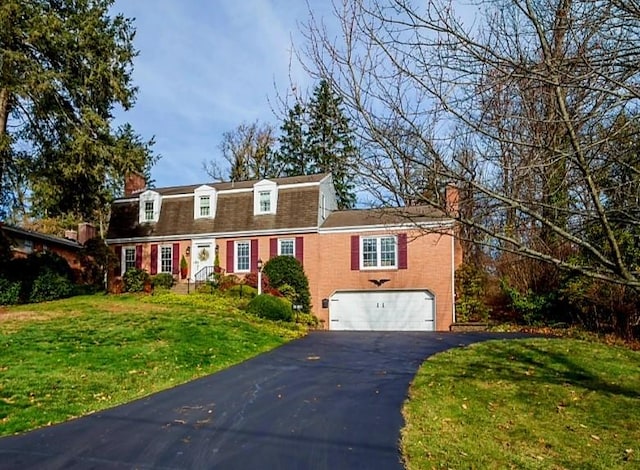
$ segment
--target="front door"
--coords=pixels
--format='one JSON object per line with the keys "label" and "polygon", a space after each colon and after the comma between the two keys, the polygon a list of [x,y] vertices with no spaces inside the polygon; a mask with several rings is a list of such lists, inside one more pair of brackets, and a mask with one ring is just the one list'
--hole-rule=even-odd
{"label": "front door", "polygon": [[206,272],[202,270],[207,267],[213,267],[215,252],[215,240],[193,240],[191,252],[192,260],[192,266],[191,277],[192,281],[200,281],[206,279]]}

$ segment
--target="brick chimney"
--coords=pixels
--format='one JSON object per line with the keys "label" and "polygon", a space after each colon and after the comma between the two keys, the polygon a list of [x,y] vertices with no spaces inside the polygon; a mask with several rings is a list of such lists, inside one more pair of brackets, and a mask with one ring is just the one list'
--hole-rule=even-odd
{"label": "brick chimney", "polygon": [[132,196],[141,192],[146,189],[146,182],[144,176],[139,173],[134,172],[126,175],[125,178],[124,196],[127,197]]}
{"label": "brick chimney", "polygon": [[458,187],[451,183],[448,183],[445,189],[445,197],[446,205],[445,209],[447,214],[453,217],[457,216],[459,211],[459,191]]}
{"label": "brick chimney", "polygon": [[84,222],[86,223],[80,223],[78,227],[78,234],[77,239],[78,243],[83,245],[89,240],[96,236],[96,229],[92,224]]}

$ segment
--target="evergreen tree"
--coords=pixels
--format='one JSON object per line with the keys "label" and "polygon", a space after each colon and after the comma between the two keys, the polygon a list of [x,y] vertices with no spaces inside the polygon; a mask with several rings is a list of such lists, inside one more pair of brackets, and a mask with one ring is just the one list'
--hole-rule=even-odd
{"label": "evergreen tree", "polygon": [[337,195],[339,209],[347,209],[353,207],[355,203],[353,166],[357,153],[350,124],[341,107],[341,98],[332,90],[328,81],[322,80],[315,89],[308,104],[298,103],[290,110],[281,128],[283,133],[279,140],[280,146],[278,157],[284,168],[284,174],[290,176],[331,172]]}
{"label": "evergreen tree", "polygon": [[311,163],[311,169],[313,173],[328,172],[332,173],[339,209],[345,209],[352,208],[355,204],[353,164],[356,157],[356,150],[350,124],[341,107],[342,99],[332,90],[328,81],[322,80],[315,89],[308,107],[309,125],[306,137],[306,147]]}
{"label": "evergreen tree", "polygon": [[284,174],[290,176],[310,174],[311,171],[310,164],[311,163],[306,154],[305,137],[307,129],[306,122],[306,113],[304,103],[297,102],[289,111],[281,127],[282,134],[279,139],[278,159],[282,166]]}
{"label": "evergreen tree", "polygon": [[136,89],[131,82],[132,63],[137,53],[133,46],[134,30],[131,19],[109,12],[114,0],[77,1],[73,0],[43,1],[4,0],[0,5],[0,130],[0,182],[3,198],[0,209],[13,198],[13,181],[26,181],[30,189],[33,206],[43,213],[75,212],[86,219],[106,204],[113,195],[111,188],[113,180],[132,170],[145,172],[154,160],[149,145],[144,143],[127,127],[115,132],[112,128],[114,106],[120,106],[126,110],[133,105]]}

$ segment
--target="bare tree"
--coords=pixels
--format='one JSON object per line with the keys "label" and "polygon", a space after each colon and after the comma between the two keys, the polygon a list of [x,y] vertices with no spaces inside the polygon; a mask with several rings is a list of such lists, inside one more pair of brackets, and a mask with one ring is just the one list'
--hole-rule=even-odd
{"label": "bare tree", "polygon": [[[407,177],[398,185],[398,176],[409,166],[412,172],[432,173],[441,186],[453,182],[465,187],[475,212],[463,211],[453,215],[469,226],[476,241],[501,250],[522,255],[598,279],[611,281],[640,289],[640,271],[623,254],[621,235],[611,218],[622,213],[607,195],[608,180],[602,177],[603,160],[621,158],[604,150],[626,132],[625,125],[613,125],[621,116],[637,110],[640,94],[640,22],[636,2],[577,0],[479,0],[463,6],[478,12],[475,18],[460,18],[453,0],[342,0],[333,4],[341,29],[338,41],[313,14],[304,29],[306,66],[317,77],[330,77],[333,86],[341,95],[364,147],[371,149],[358,167],[383,199],[414,200],[445,208],[440,191],[425,191],[418,181]],[[624,225],[640,226],[637,210],[625,210]],[[627,201],[637,201],[638,186],[626,185]],[[638,161],[623,160],[627,170],[637,175],[640,169]],[[600,241],[596,243],[587,228],[596,225],[602,229]],[[566,256],[579,251],[584,257]],[[394,126],[404,134],[389,132]]]}
{"label": "bare tree", "polygon": [[225,163],[221,165],[215,160],[203,163],[204,170],[214,179],[220,181],[242,181],[266,178],[277,177],[281,175],[281,169],[273,150],[276,139],[274,135],[274,128],[269,124],[262,124],[256,121],[252,123],[242,123],[233,130],[223,133],[220,149]]}

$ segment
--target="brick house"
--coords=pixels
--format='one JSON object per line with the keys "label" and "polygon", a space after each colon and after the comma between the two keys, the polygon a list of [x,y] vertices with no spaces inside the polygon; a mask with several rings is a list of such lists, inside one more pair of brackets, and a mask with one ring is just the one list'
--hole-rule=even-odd
{"label": "brick house", "polygon": [[[107,240],[120,260],[117,276],[132,267],[145,269],[151,274],[170,272],[181,282],[193,282],[211,273],[216,255],[224,272],[240,276],[257,271],[259,258],[264,262],[276,255],[293,255],[302,263],[309,282],[314,314],[322,321],[325,328],[335,330],[447,330],[455,320],[453,272],[462,260],[459,245],[455,237],[453,220],[430,208],[415,206],[399,209],[363,209],[338,211],[330,173],[267,180],[146,189],[140,177],[127,178],[124,197],[114,202]],[[188,260],[188,272],[185,279],[180,279],[180,260]]]}
{"label": "brick house", "polygon": [[38,232],[0,223],[0,230],[9,241],[11,251],[14,258],[24,258],[33,253],[50,252],[55,253],[65,259],[69,265],[74,271],[78,271],[82,270],[79,253],[82,248],[84,243],[95,236],[95,229],[91,224],[85,223],[79,224],[78,230],[66,230],[64,238]]}

